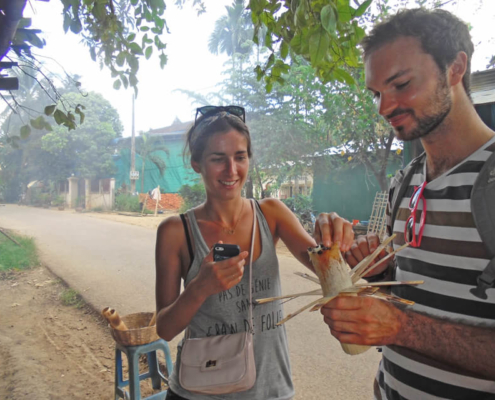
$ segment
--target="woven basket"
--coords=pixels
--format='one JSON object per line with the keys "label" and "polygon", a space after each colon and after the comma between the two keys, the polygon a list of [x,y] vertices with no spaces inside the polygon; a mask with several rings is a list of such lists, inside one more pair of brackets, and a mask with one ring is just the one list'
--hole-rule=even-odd
{"label": "woven basket", "polygon": [[158,340],[159,338],[156,331],[156,325],[148,326],[154,313],[150,312],[143,312],[139,313],[131,314],[121,317],[121,318],[129,330],[122,331],[115,329],[110,326],[112,336],[116,342],[126,346],[133,346],[146,344]]}

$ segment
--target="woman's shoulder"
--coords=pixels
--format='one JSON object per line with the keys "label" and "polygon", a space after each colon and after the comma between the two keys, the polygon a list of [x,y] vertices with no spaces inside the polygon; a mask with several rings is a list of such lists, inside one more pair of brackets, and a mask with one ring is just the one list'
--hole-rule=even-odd
{"label": "woman's shoulder", "polygon": [[174,215],[168,217],[159,224],[157,228],[157,241],[162,239],[168,242],[168,244],[176,243],[180,243],[184,238],[184,228],[183,223],[179,215]]}
{"label": "woman's shoulder", "polygon": [[284,210],[286,208],[287,208],[283,202],[277,199],[273,198],[264,198],[266,199],[259,200],[258,203],[261,209],[265,215],[269,215],[272,213],[277,213]]}

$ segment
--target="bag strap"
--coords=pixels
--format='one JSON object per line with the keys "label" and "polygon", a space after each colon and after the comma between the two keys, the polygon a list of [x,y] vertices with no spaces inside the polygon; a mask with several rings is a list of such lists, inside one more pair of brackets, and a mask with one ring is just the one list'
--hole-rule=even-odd
{"label": "bag strap", "polygon": [[249,199],[253,210],[253,228],[252,232],[251,245],[249,259],[249,328],[251,333],[254,334],[253,321],[253,315],[252,292],[252,269],[253,257],[255,237],[257,226],[257,214],[255,204],[253,199]]}
{"label": "bag strap", "polygon": [[487,299],[486,290],[495,286],[495,203],[493,199],[495,198],[495,151],[488,159],[483,166],[473,186],[471,194],[471,205],[473,217],[480,236],[487,250],[491,260],[483,271],[477,278],[477,287],[470,289],[470,292],[479,298],[483,299]]}
{"label": "bag strap", "polygon": [[192,264],[194,257],[194,253],[193,253],[191,240],[187,223],[184,214],[180,214],[180,217],[182,221],[184,228],[186,238],[188,249],[189,254],[190,258],[190,265]]}
{"label": "bag strap", "polygon": [[394,191],[392,195],[391,204],[391,216],[390,229],[393,231],[394,224],[400,205],[401,200],[403,197],[416,170],[416,166],[420,163],[425,156],[426,152],[424,152],[414,159],[402,170],[398,171],[394,178],[396,182]]}

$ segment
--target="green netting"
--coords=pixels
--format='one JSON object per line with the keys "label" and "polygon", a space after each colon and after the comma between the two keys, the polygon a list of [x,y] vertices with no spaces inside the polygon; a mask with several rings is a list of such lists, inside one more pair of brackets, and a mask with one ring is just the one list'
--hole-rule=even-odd
{"label": "green netting", "polygon": [[[196,183],[198,179],[198,175],[193,171],[191,167],[185,165],[183,160],[182,153],[184,144],[182,140],[168,141],[165,144],[169,151],[168,155],[163,152],[156,152],[152,154],[165,160],[166,168],[163,178],[160,174],[158,169],[152,162],[147,159],[145,164],[144,175],[144,183],[143,192],[146,192],[160,185],[161,193],[177,193],[182,185]],[[124,149],[116,159],[115,163],[117,171],[116,176],[116,188],[120,188],[123,183],[130,186],[130,149]],[[140,177],[136,182],[136,190],[141,192],[142,168],[142,158],[136,153],[135,164],[135,168],[140,172]]]}
{"label": "green netting", "polygon": [[[326,212],[335,211],[341,216],[349,220],[357,219],[368,221],[371,214],[376,192],[381,191],[380,187],[377,181],[371,173],[366,171],[365,167],[361,164],[348,169],[330,170],[324,160],[316,162],[315,166],[313,192],[312,193],[314,209],[318,212]],[[393,174],[402,167],[402,162],[396,162],[388,165],[387,170],[387,174]]]}

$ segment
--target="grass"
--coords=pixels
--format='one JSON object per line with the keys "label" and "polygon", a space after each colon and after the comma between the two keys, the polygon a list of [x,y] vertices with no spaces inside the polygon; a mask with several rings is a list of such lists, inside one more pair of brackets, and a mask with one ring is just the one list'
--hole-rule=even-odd
{"label": "grass", "polygon": [[81,296],[73,289],[69,288],[63,291],[60,296],[60,299],[63,305],[78,308],[83,308],[85,305],[85,303]]}
{"label": "grass", "polygon": [[22,270],[30,268],[38,264],[39,262],[37,254],[36,246],[33,239],[9,233],[9,235],[18,242],[20,246],[17,245],[2,234],[0,232],[0,271],[17,270]]}

